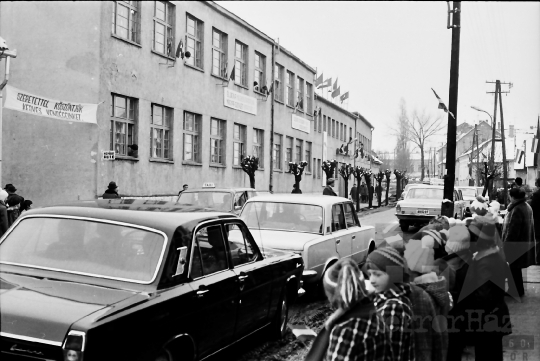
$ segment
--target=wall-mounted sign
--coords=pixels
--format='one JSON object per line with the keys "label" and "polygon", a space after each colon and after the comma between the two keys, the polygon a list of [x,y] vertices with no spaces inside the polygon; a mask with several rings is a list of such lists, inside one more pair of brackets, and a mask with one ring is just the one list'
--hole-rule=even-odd
{"label": "wall-mounted sign", "polygon": [[68,121],[91,123],[97,124],[96,115],[98,104],[75,103],[64,101],[55,100],[35,95],[8,85],[6,87],[6,99],[4,105],[5,108],[11,109],[30,114],[58,119]]}
{"label": "wall-mounted sign", "polygon": [[105,160],[115,160],[115,151],[106,150],[102,151],[103,155],[102,159]]}
{"label": "wall-mounted sign", "polygon": [[228,107],[248,113],[255,115],[257,115],[257,99],[229,89],[224,87],[224,106]]}
{"label": "wall-mounted sign", "polygon": [[291,127],[293,128],[309,134],[310,132],[310,121],[304,118],[292,114],[292,118]]}

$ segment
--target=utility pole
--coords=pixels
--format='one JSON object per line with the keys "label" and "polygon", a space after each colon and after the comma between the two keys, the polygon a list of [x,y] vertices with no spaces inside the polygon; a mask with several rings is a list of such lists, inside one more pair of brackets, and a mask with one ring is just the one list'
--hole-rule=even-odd
{"label": "utility pole", "polygon": [[479,152],[479,138],[477,125],[475,123],[475,128],[476,148],[476,186],[479,187],[480,185],[480,180],[479,176],[480,174],[479,157],[480,153]]}
{"label": "utility pole", "polygon": [[[272,92],[271,103],[271,118],[270,141],[270,166],[269,185],[269,189],[270,193],[273,193],[273,174],[274,164],[273,160],[274,140],[274,117],[275,95],[276,91],[275,86],[275,60],[276,52],[275,50],[276,46],[275,41],[272,45],[272,63],[271,78],[272,82],[271,87]],[[279,38],[278,43],[279,45]]]}
{"label": "utility pole", "polygon": [[[505,208],[508,203],[507,197],[508,199],[507,189],[508,187],[506,155],[503,112],[502,101],[502,97],[501,93],[509,93],[509,91],[501,92],[501,84],[508,84],[510,89],[513,85],[512,83],[501,82],[499,79],[494,82],[490,82],[486,81],[486,83],[496,84],[495,92],[486,92],[495,94],[495,104],[493,120],[494,126],[493,132],[492,149],[492,158],[491,163],[493,172],[495,164],[494,158],[495,138],[496,112],[497,114],[497,101],[501,102],[500,103],[501,123],[501,133],[502,151],[503,173],[503,178],[504,196]],[[495,179],[493,179],[490,188],[492,188],[494,184]]]}
{"label": "utility pole", "polygon": [[[455,171],[456,145],[457,117],[458,88],[459,68],[460,32],[461,2],[453,2],[452,10],[448,1],[448,19],[447,28],[452,28],[451,62],[450,73],[449,99],[447,141],[446,172],[446,176],[444,182],[444,191],[443,200],[441,208],[441,214],[450,217],[454,217],[454,193]],[[452,26],[451,24],[450,17],[452,17]]]}

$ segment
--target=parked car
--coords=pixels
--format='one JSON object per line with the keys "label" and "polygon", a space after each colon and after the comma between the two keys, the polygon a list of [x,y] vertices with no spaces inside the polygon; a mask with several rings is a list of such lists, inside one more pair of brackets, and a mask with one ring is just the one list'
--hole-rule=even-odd
{"label": "parked car", "polygon": [[423,184],[415,183],[410,183],[406,185],[405,186],[405,187],[399,199],[399,200],[403,200],[405,197],[409,189],[414,186],[421,185]]}
{"label": "parked car", "polygon": [[[444,188],[443,186],[425,185],[419,185],[410,188],[406,195],[404,200],[399,201],[396,206],[396,214],[402,231],[406,232],[411,225],[420,226],[429,223],[430,220],[440,215]],[[465,210],[465,203],[458,191],[454,188],[454,217],[463,219]]]}
{"label": "parked car", "polygon": [[269,247],[281,250],[292,251],[301,255],[304,261],[305,271],[304,279],[306,284],[314,284],[320,281],[327,268],[339,259],[349,257],[358,263],[364,262],[368,254],[375,249],[375,230],[373,226],[361,225],[354,210],[353,204],[350,200],[340,197],[317,195],[287,194],[285,195],[259,196],[249,199],[246,203],[240,215],[251,231],[258,245],[263,248]]}
{"label": "parked car", "polygon": [[470,210],[470,206],[473,201],[476,200],[477,195],[481,195],[482,193],[483,188],[476,187],[472,186],[462,186],[458,187],[455,187],[458,189],[462,192],[465,205],[465,209],[464,216],[469,217],[473,214]]}
{"label": "parked car", "polygon": [[266,249],[263,255],[243,221],[230,213],[204,212],[186,213],[172,202],[108,199],[31,210],[24,213],[0,240],[0,312],[1,316],[0,349],[2,359],[33,360],[119,360],[164,361],[201,359],[268,325],[275,335],[283,335],[287,323],[289,304],[294,301],[300,288],[303,266],[302,258],[295,253]]}
{"label": "parked car", "polygon": [[244,204],[248,199],[259,194],[267,194],[269,191],[259,191],[252,188],[217,188],[211,183],[205,183],[206,186],[202,188],[189,189],[181,193],[177,201],[178,205],[197,208],[208,211],[216,211],[232,213],[238,215]]}

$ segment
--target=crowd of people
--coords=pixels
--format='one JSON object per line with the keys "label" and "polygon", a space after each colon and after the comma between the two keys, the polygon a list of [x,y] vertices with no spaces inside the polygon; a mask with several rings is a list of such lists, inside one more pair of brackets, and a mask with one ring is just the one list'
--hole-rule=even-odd
{"label": "crowd of people", "polygon": [[6,184],[4,189],[0,190],[0,238],[7,230],[24,211],[31,209],[32,204],[32,200],[26,200],[21,196],[16,193],[17,191],[16,187],[12,184]]}
{"label": "crowd of people", "polygon": [[[503,360],[503,336],[513,333],[507,302],[520,302],[526,295],[520,271],[540,261],[539,248],[535,238],[533,211],[526,201],[525,192],[520,186],[509,190],[510,202],[504,221],[499,215],[500,204],[496,201],[489,203],[480,196],[471,206],[473,216],[462,221],[440,216],[414,234],[404,245],[388,244],[373,251],[362,268],[347,259],[340,260],[325,272],[323,283],[326,294],[335,311],[327,320],[308,354],[306,360],[400,360],[438,360],[461,361],[464,349],[468,345],[474,346],[476,360]],[[540,202],[540,190],[533,199]]]}

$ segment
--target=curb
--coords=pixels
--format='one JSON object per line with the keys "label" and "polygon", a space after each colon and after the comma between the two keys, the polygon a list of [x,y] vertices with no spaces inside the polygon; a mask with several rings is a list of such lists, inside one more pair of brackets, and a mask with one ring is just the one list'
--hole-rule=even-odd
{"label": "curb", "polygon": [[374,207],[373,209],[365,208],[361,208],[360,211],[357,212],[358,217],[360,218],[364,216],[370,215],[376,213],[384,211],[391,209],[395,207],[395,204],[390,203],[388,206]]}

